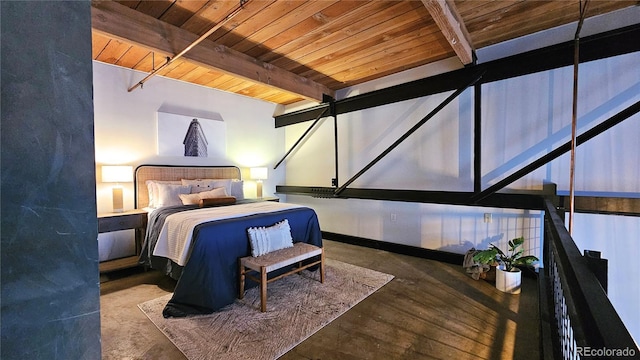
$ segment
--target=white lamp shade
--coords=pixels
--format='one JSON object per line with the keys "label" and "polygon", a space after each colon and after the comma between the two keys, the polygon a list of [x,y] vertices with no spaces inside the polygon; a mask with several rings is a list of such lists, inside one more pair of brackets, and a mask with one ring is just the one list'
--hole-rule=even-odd
{"label": "white lamp shade", "polygon": [[102,166],[102,182],[108,183],[111,182],[120,183],[129,182],[133,182],[133,170],[132,166]]}
{"label": "white lamp shade", "polygon": [[256,180],[263,180],[267,179],[268,175],[268,171],[267,167],[253,167],[255,168],[250,168],[250,178]]}

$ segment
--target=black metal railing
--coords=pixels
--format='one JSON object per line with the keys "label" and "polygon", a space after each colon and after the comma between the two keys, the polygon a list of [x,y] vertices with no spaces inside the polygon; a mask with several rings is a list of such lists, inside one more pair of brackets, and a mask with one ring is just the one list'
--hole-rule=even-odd
{"label": "black metal railing", "polygon": [[545,210],[544,269],[541,278],[545,282],[541,284],[542,293],[546,295],[546,299],[541,299],[541,303],[547,304],[547,309],[540,313],[549,315],[548,321],[543,320],[541,324],[548,324],[552,329],[542,329],[543,341],[545,332],[549,334],[550,345],[542,348],[550,350],[552,354],[545,353],[544,358],[564,359],[601,358],[625,358],[636,359],[640,358],[640,351],[610,301],[596,276],[589,268],[586,257],[584,258],[564,225],[564,220],[551,200],[545,200]]}

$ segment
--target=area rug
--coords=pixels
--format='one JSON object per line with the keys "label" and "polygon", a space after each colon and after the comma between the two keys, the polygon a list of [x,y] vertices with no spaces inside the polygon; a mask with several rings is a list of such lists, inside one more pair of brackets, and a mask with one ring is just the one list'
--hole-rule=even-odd
{"label": "area rug", "polygon": [[238,300],[213,314],[183,318],[173,318],[165,319],[162,315],[162,310],[170,298],[171,294],[137,305],[147,316],[176,346],[189,359],[236,359],[240,360],[276,359],[297,345],[393,279],[391,275],[329,259],[325,259],[325,283],[319,283],[319,271],[314,272],[304,271],[296,275],[290,275],[268,284],[267,312],[260,312],[260,298],[257,286],[246,291],[244,299]]}

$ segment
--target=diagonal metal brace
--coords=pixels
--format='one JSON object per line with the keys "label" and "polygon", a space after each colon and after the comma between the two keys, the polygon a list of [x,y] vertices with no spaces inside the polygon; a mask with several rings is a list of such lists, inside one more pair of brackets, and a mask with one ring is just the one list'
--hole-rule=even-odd
{"label": "diagonal metal brace", "polygon": [[485,72],[484,70],[477,73],[473,76],[471,81],[462,87],[458,89],[448,97],[428,114],[391,145],[344,184],[336,189],[335,195],[338,195],[346,189],[347,187],[395,148],[413,133],[417,130],[463,92],[468,88],[472,86],[481,79]]}
{"label": "diagonal metal brace", "polygon": [[[570,151],[571,147],[571,140],[562,145],[524,167],[484,190],[474,195],[471,200],[476,203],[488,197],[494,193],[551,161]],[[576,139],[576,146],[580,145],[636,114],[640,112],[640,100],[604,121],[581,134]]]}
{"label": "diagonal metal brace", "polygon": [[308,134],[317,124],[325,115],[329,110],[331,108],[327,107],[319,114],[311,125],[301,136],[294,144],[277,163],[274,167],[274,171],[298,145]]}

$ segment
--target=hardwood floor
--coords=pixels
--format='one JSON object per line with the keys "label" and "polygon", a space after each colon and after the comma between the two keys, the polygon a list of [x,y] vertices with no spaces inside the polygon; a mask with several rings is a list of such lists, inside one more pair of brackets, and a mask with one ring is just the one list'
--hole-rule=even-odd
{"label": "hardwood floor", "polygon": [[[535,279],[524,277],[522,294],[510,295],[499,292],[493,285],[485,281],[476,281],[465,275],[460,266],[325,240],[325,249],[327,257],[395,275],[392,281],[283,356],[283,360],[300,359],[539,359],[539,320],[537,283]],[[155,327],[137,307],[139,303],[156,298],[171,291],[176,283],[155,271],[132,270],[103,276],[101,288],[102,350],[104,359],[185,359],[181,352]]]}

